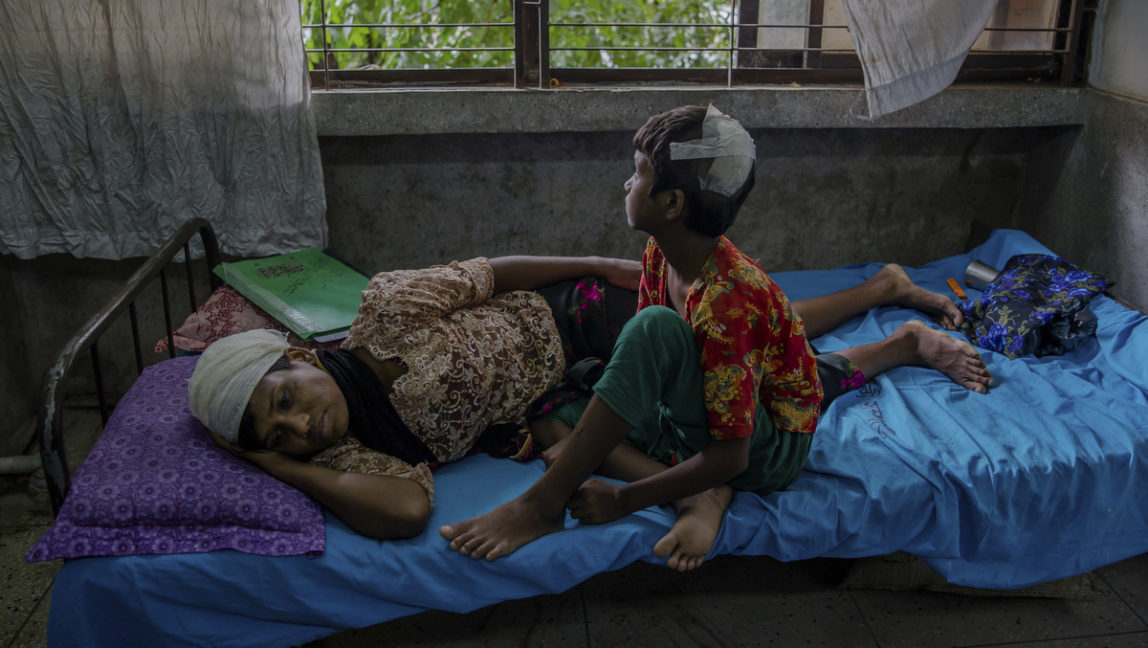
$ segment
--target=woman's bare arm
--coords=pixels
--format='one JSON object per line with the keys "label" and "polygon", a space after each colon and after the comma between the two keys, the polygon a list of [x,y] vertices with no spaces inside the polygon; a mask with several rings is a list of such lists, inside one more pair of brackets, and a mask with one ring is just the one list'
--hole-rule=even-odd
{"label": "woman's bare arm", "polygon": [[534,256],[506,256],[489,259],[494,273],[494,293],[516,290],[533,290],[559,281],[587,276],[601,277],[610,283],[631,290],[637,290],[641,272],[641,263],[637,261],[596,256],[580,257]]}
{"label": "woman's bare arm", "polygon": [[285,454],[269,450],[245,451],[217,437],[217,443],[237,456],[258,466],[272,476],[300,490],[330,510],[352,529],[366,536],[381,540],[413,537],[423,531],[430,516],[431,506],[427,493],[418,482],[403,477],[346,472],[304,462]]}

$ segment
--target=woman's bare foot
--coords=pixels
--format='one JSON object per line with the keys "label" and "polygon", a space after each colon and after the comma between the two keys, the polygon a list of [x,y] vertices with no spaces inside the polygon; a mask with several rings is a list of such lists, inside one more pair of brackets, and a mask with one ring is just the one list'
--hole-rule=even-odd
{"label": "woman's bare foot", "polygon": [[911,363],[932,368],[943,373],[959,385],[978,393],[985,393],[992,382],[992,377],[980,355],[970,344],[945,333],[931,328],[920,320],[912,320],[901,325],[891,337],[903,339],[911,345],[915,353],[915,360]]}
{"label": "woman's bare foot", "polygon": [[476,559],[483,558],[489,561],[508,554],[536,539],[562,529],[565,515],[564,509],[555,517],[545,516],[539,507],[525,497],[521,496],[500,506],[488,513],[457,524],[440,526],[440,535],[449,541],[451,549]]}
{"label": "woman's bare foot", "polygon": [[569,442],[570,436],[567,436],[560,439],[559,441],[543,450],[541,457],[544,462],[546,469],[550,468],[558,458],[563,450]]}
{"label": "woman's bare foot", "polygon": [[574,430],[566,424],[552,420],[540,419],[530,422],[530,430],[533,437],[543,449],[541,456],[547,470],[552,466],[568,443]]}
{"label": "woman's bare foot", "polygon": [[916,309],[929,315],[942,327],[949,330],[957,330],[963,320],[963,314],[950,299],[943,295],[927,290],[913,283],[904,269],[899,264],[887,264],[873,277],[874,281],[881,282],[888,295],[888,302]]}
{"label": "woman's bare foot", "polygon": [[717,536],[724,513],[732,497],[732,488],[725,485],[674,502],[678,517],[671,530],[655,544],[653,552],[659,557],[668,557],[667,566],[682,572],[698,568],[712,549]]}

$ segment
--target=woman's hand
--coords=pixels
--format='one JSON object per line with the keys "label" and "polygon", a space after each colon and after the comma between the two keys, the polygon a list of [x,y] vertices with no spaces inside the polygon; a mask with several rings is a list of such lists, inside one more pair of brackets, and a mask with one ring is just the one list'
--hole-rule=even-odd
{"label": "woman's hand", "polygon": [[622,492],[617,485],[597,479],[590,479],[583,483],[571,498],[567,506],[572,517],[584,523],[595,524],[600,524],[619,519],[630,512],[623,501]]}
{"label": "woman's hand", "polygon": [[211,432],[214,442],[232,454],[258,466],[271,476],[301,491],[332,511],[349,526],[364,535],[378,539],[387,539],[412,537],[422,532],[430,515],[431,505],[426,491],[415,480],[389,475],[378,475],[339,471],[298,460],[286,454],[270,450],[245,450]]}
{"label": "woman's hand", "polygon": [[208,430],[208,433],[216,445],[236,456],[242,457],[248,452],[231,442],[225,439],[214,431]]}
{"label": "woman's hand", "polygon": [[274,476],[276,467],[287,461],[296,461],[288,455],[271,450],[246,450],[220,436],[213,431],[209,431],[210,436],[217,445],[237,457],[254,464],[268,473]]}
{"label": "woman's hand", "polygon": [[642,265],[640,261],[608,258],[603,260],[603,270],[601,276],[610,284],[618,287],[637,292],[642,273]]}

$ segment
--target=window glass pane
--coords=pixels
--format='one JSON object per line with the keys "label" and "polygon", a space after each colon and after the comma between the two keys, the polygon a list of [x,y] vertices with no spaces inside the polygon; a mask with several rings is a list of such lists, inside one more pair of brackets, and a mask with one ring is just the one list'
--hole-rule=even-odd
{"label": "window glass pane", "polygon": [[[809,0],[769,0],[760,3],[757,23],[764,25],[806,25],[809,18]],[[807,29],[801,28],[759,27],[757,31],[757,48],[769,50],[792,50],[807,47]]]}
{"label": "window glass pane", "polygon": [[730,13],[734,4],[726,0],[687,0],[679,2],[649,2],[645,0],[610,1],[606,0],[550,0],[550,26],[551,67],[582,68],[699,68],[725,67],[729,64],[731,41]]}
{"label": "window glass pane", "polygon": [[[311,69],[339,72],[314,76],[328,88],[386,84],[471,85],[535,83],[550,70],[565,70],[554,78],[566,83],[671,82],[702,83],[772,83],[816,79],[830,82],[857,81],[861,76],[841,0],[545,0],[524,2],[518,11],[524,23],[515,27],[515,0],[444,1],[440,0],[300,0],[305,50]],[[965,68],[985,78],[1002,78],[1015,68],[1018,78],[1033,72],[1046,79],[1061,78],[1056,69],[1067,69],[1053,45],[1071,41],[1051,31],[1066,0],[1001,0],[987,30],[977,41],[972,51],[995,54],[971,58]],[[540,40],[550,47],[539,50]]]}
{"label": "window glass pane", "polygon": [[440,2],[436,0],[301,0],[305,47],[313,70],[320,68],[323,62],[324,34],[329,52],[327,59],[330,69],[431,69],[512,67],[514,60],[513,6],[511,0],[500,0],[493,2]]}
{"label": "window glass pane", "polygon": [[1000,0],[995,12],[988,25],[989,29],[980,36],[974,45],[973,50],[1048,50],[1054,47],[1054,32],[1040,31],[999,31],[993,28],[1014,29],[1048,29],[1056,26],[1056,6],[1059,0]]}
{"label": "window glass pane", "polygon": [[824,29],[822,33],[822,47],[827,50],[843,50],[854,51],[854,46],[847,28],[847,19],[842,4],[842,0],[825,0],[824,5],[823,25],[835,27]]}

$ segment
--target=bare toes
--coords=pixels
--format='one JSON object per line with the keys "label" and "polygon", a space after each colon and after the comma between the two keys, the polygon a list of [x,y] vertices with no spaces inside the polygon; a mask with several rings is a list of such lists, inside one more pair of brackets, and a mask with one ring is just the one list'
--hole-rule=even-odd
{"label": "bare toes", "polygon": [[684,554],[679,550],[674,552],[674,556],[667,562],[667,566],[680,572],[686,571],[689,567],[690,556]]}
{"label": "bare toes", "polygon": [[891,263],[883,267],[875,278],[883,282],[889,302],[918,310],[931,316],[936,323],[946,330],[957,330],[963,319],[963,314],[947,296],[921,287],[913,282],[901,265]]}
{"label": "bare toes", "polygon": [[473,534],[467,534],[459,539],[460,549],[459,547],[459,552],[465,555],[472,555],[476,553],[480,550],[484,539]]}

